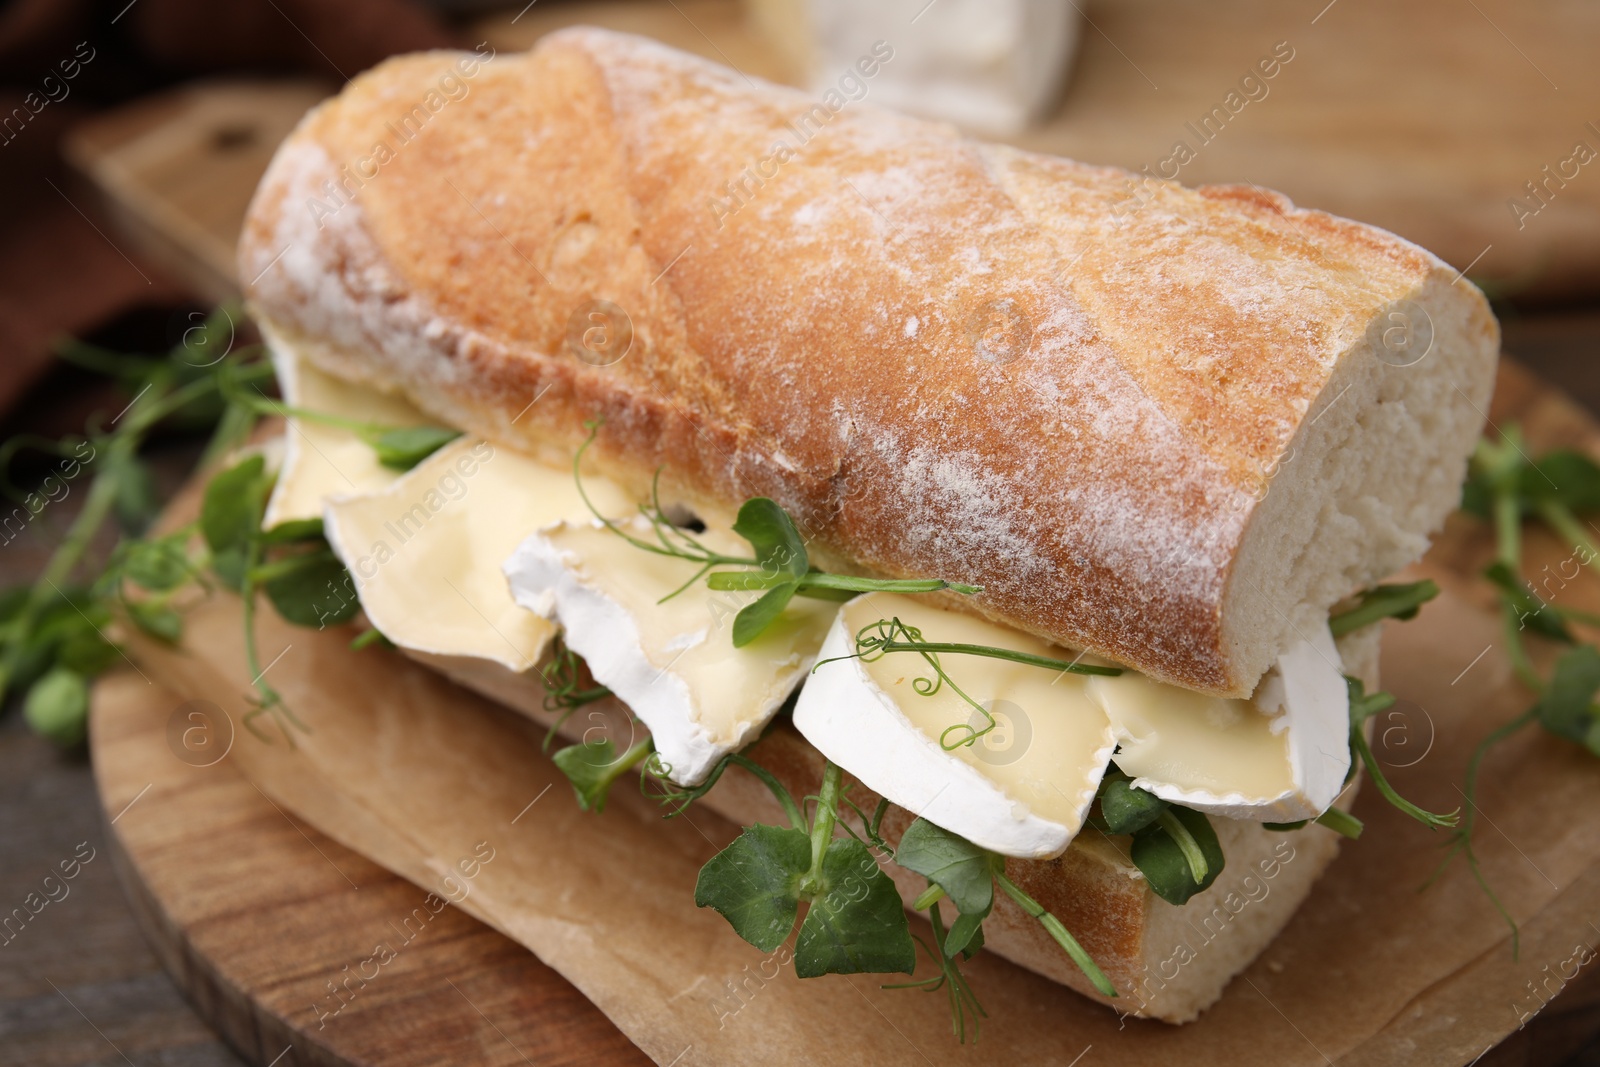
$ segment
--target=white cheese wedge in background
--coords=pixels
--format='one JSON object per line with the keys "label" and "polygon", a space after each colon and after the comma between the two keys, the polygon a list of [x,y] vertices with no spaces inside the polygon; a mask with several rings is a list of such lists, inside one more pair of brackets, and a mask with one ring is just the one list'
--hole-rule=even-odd
{"label": "white cheese wedge in background", "polygon": [[922,631],[923,640],[991,645],[1048,657],[1072,657],[1019,631],[907,596],[877,593],[851,600],[840,612],[794,711],[794,724],[813,746],[880,795],[983,847],[1010,856],[1042,858],[1060,854],[1079,831],[1116,745],[1110,721],[1075,676],[1006,661],[947,652],[938,658],[947,675],[998,721],[996,729],[973,743],[948,750],[940,746],[941,733],[959,723],[982,728],[987,721],[946,682],[929,696],[916,691],[917,679],[937,680],[932,668],[918,652],[890,652],[870,662],[858,659],[825,660],[854,653],[856,632],[878,620],[894,617]]}
{"label": "white cheese wedge in background", "polygon": [[[389,485],[403,473],[380,465],[372,448],[351,430],[308,419],[290,419],[280,473],[265,514],[267,528],[290,520],[321,518],[324,501],[330,496],[369,492]],[[287,405],[349,419],[398,427],[437,424],[404,399],[335,378],[316,368],[291,345],[262,325],[273,359],[280,390]]]}
{"label": "white cheese wedge in background", "polygon": [[[711,592],[699,581],[662,604],[661,599],[691,580],[700,564],[640,549],[598,522],[563,522],[532,535],[513,552],[504,567],[516,603],[561,623],[567,645],[584,658],[595,679],[612,690],[648,728],[673,780],[686,786],[700,783],[723,756],[751,742],[811,667],[838,604],[797,597],[756,641],[740,649],[731,644],[734,615],[754,594]],[[750,547],[725,531],[710,530],[696,537],[714,550],[736,556],[748,555]],[[655,542],[649,521],[637,515],[618,525],[638,539]]]}
{"label": "white cheese wedge in background", "polygon": [[1348,739],[1348,693],[1338,652],[1326,626],[1282,655],[1250,701],[1225,699],[1165,685],[1131,672],[1116,678],[1090,678],[1086,687],[1111,717],[1121,747],[1116,757],[1119,768],[1134,778],[1133,784],[1164,799],[1208,813],[1243,820],[1285,822],[1315,818],[1331,805],[1343,786],[1350,759]]}
{"label": "white cheese wedge in background", "polygon": [[[400,647],[433,655],[489,660],[513,672],[525,672],[537,663],[556,630],[551,622],[516,605],[500,566],[531,531],[563,519],[589,516],[570,469],[553,467],[508,448],[479,439],[461,438],[442,448],[384,488],[357,496],[334,496],[323,510],[326,537],[352,574],[364,612],[376,628]],[[586,475],[583,488],[603,514],[628,514],[635,504],[622,490],[603,478]]]}
{"label": "white cheese wedge in background", "polygon": [[1055,0],[902,0],[749,0],[755,24],[774,40],[793,65],[806,71],[812,89],[830,111],[850,107],[857,100],[950,122],[988,135],[1016,134],[1054,105],[1070,68],[1079,33],[1079,13],[1073,4]]}

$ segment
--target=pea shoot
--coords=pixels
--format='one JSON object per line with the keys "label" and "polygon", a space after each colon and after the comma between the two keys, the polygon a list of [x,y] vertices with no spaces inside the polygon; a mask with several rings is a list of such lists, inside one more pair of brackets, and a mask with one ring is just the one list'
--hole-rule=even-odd
{"label": "pea shoot", "polygon": [[[239,455],[261,415],[279,415],[343,425],[369,444],[381,464],[406,470],[458,435],[435,427],[386,427],[288,407],[266,395],[274,386],[273,366],[260,345],[234,346],[237,308],[224,306],[162,356],[121,354],[78,342],[65,342],[57,352],[64,360],[116,380],[134,399],[105,429],[96,418],[82,434],[55,441],[23,436],[0,445],[0,486],[17,495],[5,472],[17,453],[28,448],[69,458],[71,477],[84,468],[91,478],[82,507],[34,584],[0,594],[0,698],[25,689],[24,714],[35,730],[63,744],[77,744],[85,736],[89,681],[125,656],[113,635],[122,624],[170,645],[181,641],[184,622],[177,603],[187,590],[223,587],[242,597],[246,652],[255,695],[242,723],[260,738],[257,718],[270,713],[288,742],[303,725],[266,679],[256,640],[255,614],[260,595],[290,624],[320,629],[346,623],[360,610],[350,575],[325,541],[320,520],[300,520],[263,529],[265,509],[276,479],[261,453]],[[160,508],[142,451],[154,430],[211,431],[199,466],[215,471],[205,487],[198,521],[152,536],[145,533]],[[123,533],[98,573],[83,580],[91,544],[114,522]],[[383,641],[374,629],[352,643],[362,648]]]}

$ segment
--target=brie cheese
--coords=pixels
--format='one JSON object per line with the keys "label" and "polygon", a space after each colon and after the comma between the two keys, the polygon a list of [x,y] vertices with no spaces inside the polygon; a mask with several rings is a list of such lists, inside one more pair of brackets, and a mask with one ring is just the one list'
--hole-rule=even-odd
{"label": "brie cheese", "polygon": [[[552,623],[515,605],[499,565],[531,531],[559,520],[588,514],[571,471],[552,467],[506,447],[460,437],[382,489],[357,496],[334,496],[324,505],[325,535],[352,575],[362,607],[371,623],[401,648],[441,656],[490,660],[513,672],[525,672],[536,664],[556,630]],[[634,503],[606,479],[586,475],[583,485],[597,508],[608,514],[627,513]]]}
{"label": "brie cheese", "polygon": [[[561,624],[567,645],[584,658],[593,677],[614,692],[649,729],[671,780],[688,786],[701,782],[722,757],[753,740],[809,669],[836,608],[832,603],[796,597],[759,639],[741,649],[732,645],[733,616],[756,594],[712,592],[699,582],[662,601],[694,578],[700,564],[640,549],[599,522],[559,522],[527,538],[503,564],[515,602]],[[707,546],[730,555],[746,555],[750,549],[731,534],[713,529],[696,536]],[[617,525],[635,538],[654,542],[649,521],[637,515]]]}
{"label": "brie cheese", "polygon": [[866,99],[874,104],[946,121],[987,134],[1004,136],[1019,133],[1054,103],[1070,67],[1079,31],[1079,14],[1073,5],[1053,0],[883,0],[865,4],[855,0],[789,0],[808,9],[804,14],[792,13],[767,0],[761,21],[768,26],[794,26],[808,15],[813,37],[807,55],[812,87],[835,112],[849,100]]}
{"label": "brie cheese", "polygon": [[1284,653],[1250,700],[1224,699],[1159,683],[1131,672],[1115,678],[1090,677],[1086,687],[1111,717],[1121,747],[1115,757],[1119,767],[1134,778],[1133,784],[1167,800],[1215,815],[1244,820],[1286,822],[1315,818],[1328,808],[1341,791],[1350,760],[1348,737],[1348,695],[1338,652],[1326,626]]}
{"label": "brie cheese", "polygon": [[[929,663],[917,652],[892,652],[869,661],[858,658],[827,660],[854,654],[856,633],[877,620],[895,617],[922,631],[923,640],[998,646],[1039,655],[1061,657],[1061,651],[1008,627],[938,607],[912,597],[877,592],[853,600],[840,611],[818,658],[823,661],[802,691],[794,713],[794,724],[813,746],[883,797],[981,846],[1005,855],[1040,859],[1060,854],[1080,829],[1116,744],[1109,718],[1075,676],[996,659],[946,653],[938,659],[949,678],[930,693],[920,692],[938,679]],[[968,745],[954,743],[987,725],[987,718],[958,694],[956,685],[995,718],[996,727]]]}
{"label": "brie cheese", "polygon": [[[851,657],[857,633],[878,620],[896,617],[931,641],[988,645],[1060,659],[1069,654],[1014,629],[932,606],[924,599],[872,593],[842,609],[795,709],[794,724],[819,751],[889,800],[990,850],[1012,856],[1036,858],[1058,855],[1079,831],[1110,759],[1135,779],[1133,785],[1175,803],[1233,819],[1286,822],[1317,817],[1340,794],[1349,765],[1347,696],[1338,654],[1327,628],[1285,653],[1251,700],[1229,700],[1170,686],[1128,670],[1116,677],[1078,675],[958,653],[940,654],[945,682],[917,652],[892,652],[870,660]],[[997,727],[970,745],[960,745],[966,726],[981,730],[987,719],[962,698],[957,687],[994,716]]]}
{"label": "brie cheese", "polygon": [[[289,418],[282,465],[267,508],[264,525],[269,528],[285,521],[320,518],[324,502],[329,496],[369,492],[389,485],[403,473],[380,465],[372,448],[351,430],[307,419]],[[406,400],[332,377],[312,365],[297,349],[262,325],[271,353],[280,389],[288,405],[353,420],[393,426],[414,426],[434,423]]]}

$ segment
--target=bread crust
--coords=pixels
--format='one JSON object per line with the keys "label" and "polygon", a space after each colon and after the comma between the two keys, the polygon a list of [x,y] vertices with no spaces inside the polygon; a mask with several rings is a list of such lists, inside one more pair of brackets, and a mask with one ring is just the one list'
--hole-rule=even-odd
{"label": "bread crust", "polygon": [[[1109,836],[1087,826],[1061,856],[1048,860],[1006,859],[1007,875],[1063,923],[1107,975],[1120,995],[1104,998],[1037,921],[1002,894],[985,924],[985,949],[1128,1015],[1174,1023],[1190,1022],[1219,999],[1233,977],[1248,966],[1278,935],[1338,853],[1340,838],[1317,824],[1292,833],[1269,831],[1259,823],[1213,817],[1226,866],[1212,886],[1179,907],[1157,897],[1130,858],[1128,838]],[[645,730],[614,697],[588,706],[582,719],[555,715],[544,707],[544,689],[529,677],[498,669],[463,669],[463,661],[407,651],[408,656],[577,743],[595,731],[625,748],[642,738]],[[785,719],[780,719],[744,754],[771,773],[794,797],[810,794],[821,780],[827,760]],[[733,769],[697,803],[738,824],[786,825],[787,814],[768,788],[752,776]],[[1344,670],[1377,691],[1380,625],[1342,637],[1338,645]],[[878,856],[907,907],[928,888],[926,879]],[[916,815],[891,803],[881,825],[884,839],[893,847]],[[880,798],[845,772],[846,794],[859,809],[873,813]],[[1345,811],[1354,803],[1359,775],[1334,804]],[[852,815],[845,815],[857,835],[861,832]]]}
{"label": "bread crust", "polygon": [[[460,99],[448,99],[403,143],[397,126],[461,59],[455,52],[398,57],[363,75],[306,119],[279,151],[252,205],[240,247],[241,274],[254,310],[330,372],[397,391],[449,424],[532,451],[581,442],[587,419],[602,418],[596,448],[608,474],[637,489],[660,467],[668,493],[721,516],[751,496],[771,496],[792,513],[824,566],[890,576],[937,576],[985,587],[959,606],[1186,687],[1246,696],[1282,647],[1278,630],[1245,633],[1232,624],[1236,562],[1248,551],[1253,517],[1337,371],[1372,357],[1371,324],[1424,289],[1452,350],[1435,354],[1459,388],[1443,397],[1461,428],[1429,447],[1460,477],[1476,408],[1486,408],[1497,336],[1481,296],[1434,257],[1391,235],[1246,188],[1193,189],[964,139],[949,128],[853,104],[838,110],[637,38],[583,28],[550,35],[533,52],[481,62]],[[1272,601],[1254,611],[1313,614],[1407,560],[1356,551],[1379,562],[1321,583],[1311,605]],[[597,366],[615,353],[625,320],[632,340],[618,362]],[[1309,540],[1270,551],[1307,555]],[[1432,528],[1447,509],[1413,518]]]}

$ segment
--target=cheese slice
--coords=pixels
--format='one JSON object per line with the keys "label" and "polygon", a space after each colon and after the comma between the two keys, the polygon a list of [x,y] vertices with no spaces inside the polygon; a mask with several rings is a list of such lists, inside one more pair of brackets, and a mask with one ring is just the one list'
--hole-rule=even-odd
{"label": "cheese slice", "polygon": [[1119,740],[1118,767],[1135,778],[1133,784],[1165,799],[1202,811],[1235,819],[1286,822],[1314,818],[1327,809],[1341,791],[1350,760],[1348,737],[1348,694],[1338,651],[1325,625],[1284,653],[1250,700],[1225,699],[1165,685],[1131,672],[1116,678],[1090,678],[1086,687],[1109,713]]}
{"label": "cheese slice", "polygon": [[[880,795],[985,848],[1010,856],[1042,858],[1060,854],[1080,829],[1116,745],[1110,721],[1076,676],[996,659],[947,653],[938,658],[950,680],[923,694],[937,676],[926,660],[916,652],[892,652],[869,661],[858,658],[827,660],[854,654],[856,633],[879,619],[895,618],[922,631],[923,640],[998,646],[1042,656],[1061,657],[1064,653],[1019,631],[907,596],[877,593],[857,598],[840,611],[820,655],[821,663],[802,691],[794,713],[795,725],[811,744]],[[969,744],[946,747],[969,735],[963,727],[984,728],[988,720],[956,691],[956,685],[996,719],[996,728]]]}
{"label": "cheese slice", "polygon": [[[801,680],[816,656],[837,605],[796,597],[756,642],[735,649],[731,637],[734,615],[754,594],[714,592],[697,582],[663,603],[662,599],[692,580],[700,565],[641,549],[598,522],[562,522],[529,536],[504,564],[515,602],[562,624],[567,645],[583,657],[595,679],[612,690],[650,730],[671,779],[686,786],[700,783],[723,756],[752,741]],[[713,529],[696,536],[707,546],[730,555],[748,555],[749,547],[727,532]],[[637,514],[618,526],[637,539],[655,541],[649,522]]]}
{"label": "cheese slice", "polygon": [[[433,655],[489,660],[513,672],[527,671],[537,663],[556,629],[551,622],[515,605],[499,565],[531,531],[556,521],[588,515],[571,471],[553,467],[501,445],[462,437],[441,449],[383,489],[357,496],[336,496],[327,501],[324,512],[326,537],[352,574],[363,609],[371,623],[400,647]],[[634,508],[629,496],[601,477],[585,476],[584,486],[593,504],[607,514],[625,514]]]}
{"label": "cheese slice", "polygon": [[[351,430],[307,419],[289,418],[283,460],[266,512],[265,525],[269,528],[285,521],[320,518],[324,501],[330,496],[371,492],[393,483],[403,473],[380,465],[372,448]],[[291,406],[351,419],[398,427],[437,424],[404,399],[335,378],[316,368],[291,344],[262,324],[284,400]]]}
{"label": "cheese slice", "polygon": [[[1252,821],[1291,821],[1316,817],[1339,796],[1349,764],[1346,691],[1337,650],[1326,628],[1286,652],[1250,701],[1223,699],[1160,683],[1130,670],[1118,676],[1085,676],[957,653],[938,656],[948,681],[941,681],[920,653],[904,652],[829,661],[856,652],[856,634],[880,619],[899,618],[929,641],[980,644],[1061,659],[1073,657],[1018,630],[940,608],[914,597],[872,593],[842,609],[794,712],[795,725],[817,749],[891,801],[997,853],[1031,859],[1058,855],[1078,832],[1112,755],[1139,787],[1170,801],[1217,815]],[[995,729],[965,746],[963,725],[982,729],[987,719],[957,692],[957,687],[996,718]]]}

